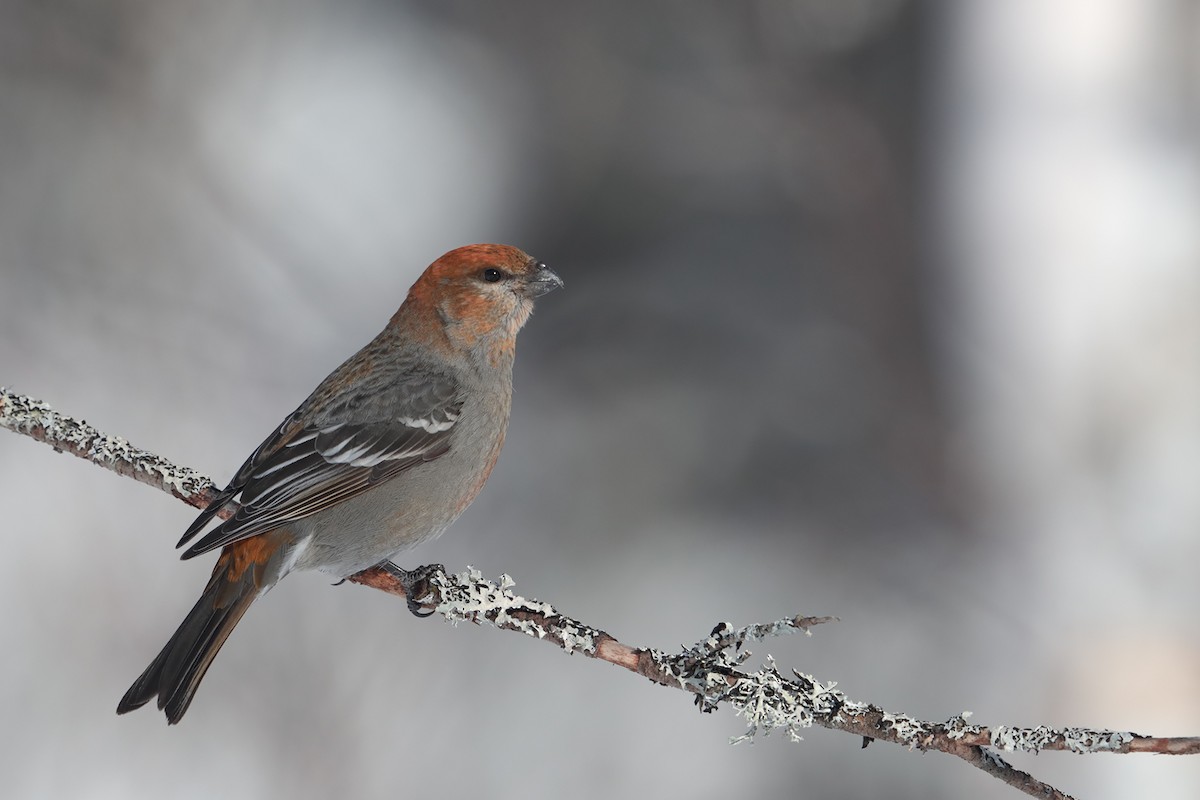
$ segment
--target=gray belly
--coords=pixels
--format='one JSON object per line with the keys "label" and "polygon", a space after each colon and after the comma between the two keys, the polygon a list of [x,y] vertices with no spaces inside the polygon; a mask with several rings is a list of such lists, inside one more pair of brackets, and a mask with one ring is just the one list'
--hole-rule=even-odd
{"label": "gray belly", "polygon": [[290,525],[298,540],[298,552],[293,569],[313,569],[344,577],[389,559],[401,551],[439,535],[454,522],[479,491],[498,454],[504,435],[503,425],[494,433],[473,428],[468,421],[446,454],[432,461],[416,465],[391,479],[336,506]]}

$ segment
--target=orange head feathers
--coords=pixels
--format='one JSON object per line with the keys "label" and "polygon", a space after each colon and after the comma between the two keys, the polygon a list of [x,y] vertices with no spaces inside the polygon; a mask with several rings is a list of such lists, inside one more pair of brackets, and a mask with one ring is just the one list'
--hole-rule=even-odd
{"label": "orange head feathers", "polygon": [[[511,358],[516,335],[532,313],[533,299],[563,285],[562,279],[544,264],[511,245],[477,244],[458,248],[445,254],[431,264],[413,285],[404,304],[393,318],[392,324],[411,331],[413,327],[444,332],[446,344],[452,348],[486,359],[494,365],[501,359]],[[431,325],[434,316],[439,324]]]}

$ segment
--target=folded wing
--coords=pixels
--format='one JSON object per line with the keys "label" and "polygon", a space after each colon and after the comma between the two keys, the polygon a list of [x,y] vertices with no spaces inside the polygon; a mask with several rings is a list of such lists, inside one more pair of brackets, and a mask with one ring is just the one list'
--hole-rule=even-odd
{"label": "folded wing", "polygon": [[412,466],[438,458],[449,450],[450,435],[463,407],[457,383],[451,378],[411,368],[397,376],[386,391],[357,401],[353,396],[330,406],[334,409],[318,423],[301,424],[305,405],[292,414],[258,447],[229,484],[197,518],[179,541],[180,547],[199,534],[228,503],[238,503],[237,511],[194,543],[182,556],[186,559],[312,515],[393,478]]}

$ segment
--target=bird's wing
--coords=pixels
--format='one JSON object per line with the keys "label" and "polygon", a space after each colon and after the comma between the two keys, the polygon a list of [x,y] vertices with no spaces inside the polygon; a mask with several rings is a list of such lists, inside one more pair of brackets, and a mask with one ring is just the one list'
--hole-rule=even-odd
{"label": "bird's wing", "polygon": [[397,376],[385,391],[367,398],[350,397],[316,423],[301,424],[308,401],[289,417],[254,452],[227,486],[187,529],[178,546],[198,535],[224,505],[232,501],[241,504],[233,516],[207,533],[182,554],[187,559],[317,513],[392,478],[411,466],[438,458],[449,450],[449,435],[463,407],[458,384],[453,378],[412,369]]}

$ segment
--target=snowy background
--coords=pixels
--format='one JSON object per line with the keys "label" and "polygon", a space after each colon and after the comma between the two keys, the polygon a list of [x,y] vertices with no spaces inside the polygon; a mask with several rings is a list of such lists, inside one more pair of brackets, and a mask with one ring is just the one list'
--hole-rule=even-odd
{"label": "snowy background", "polygon": [[[405,560],[515,575],[519,588],[633,644],[668,648],[699,640],[721,619],[738,625],[798,613],[840,615],[841,624],[758,647],[755,655],[835,681],[853,698],[938,721],[969,708],[983,724],[1112,726],[1168,736],[1200,733],[1200,3],[1160,0],[974,0],[970,2],[413,3],[354,0],[59,3],[0,0],[0,382],[224,482],[253,446],[332,368],[379,330],[425,264],[457,244],[494,240],[518,245],[556,268],[568,288],[545,298],[522,336],[510,440],[491,484],[450,533]],[[195,513],[178,501],[8,433],[1,436],[0,796],[18,798],[616,797],[1011,798],[1017,793],[962,763],[814,729],[799,746],[777,737],[730,748],[743,726],[727,712],[701,717],[686,696],[512,635],[418,621],[388,596],[298,573],[255,606],[221,653],[183,724],[171,729],[150,709],[118,719],[114,705],[199,596],[212,561],[179,562],[171,547]],[[1049,754],[1012,760],[1080,798],[1196,797],[1200,760]]]}

